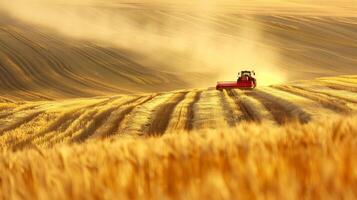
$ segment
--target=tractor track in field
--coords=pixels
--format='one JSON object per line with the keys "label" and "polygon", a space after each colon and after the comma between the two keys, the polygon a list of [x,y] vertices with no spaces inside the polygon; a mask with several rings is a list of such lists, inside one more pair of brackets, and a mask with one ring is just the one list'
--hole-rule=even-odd
{"label": "tractor track in field", "polygon": [[156,96],[154,95],[150,95],[152,96],[145,97],[141,97],[139,98],[134,102],[129,103],[127,106],[123,106],[112,112],[111,114],[106,120],[93,134],[88,137],[91,138],[104,138],[109,137],[115,134],[115,130],[116,132],[118,130],[120,125],[127,115],[131,113],[133,109],[141,105],[146,103],[151,100]]}
{"label": "tractor track in field", "polygon": [[335,83],[340,81],[337,81],[333,83],[332,83],[325,81],[321,81],[323,84],[325,86],[332,89],[337,90],[341,90],[353,92],[357,93],[357,88],[357,84],[355,84],[356,86],[352,86],[352,83],[347,82],[345,82],[349,84],[347,85],[342,84],[344,83]]}
{"label": "tractor track in field", "polygon": [[169,122],[165,131],[165,133],[170,133],[170,132],[186,130],[185,128],[187,127],[188,120],[189,106],[190,106],[192,102],[194,102],[197,93],[196,89],[192,91],[185,91],[186,93],[185,98],[176,105],[171,114],[171,116]]}
{"label": "tractor track in field", "polygon": [[188,106],[187,120],[185,124],[185,130],[189,130],[187,131],[193,130],[194,125],[193,121],[194,121],[195,114],[194,109],[195,111],[194,107],[200,99],[201,97],[201,95],[203,91],[199,91],[195,94],[194,99]]}
{"label": "tractor track in field", "polygon": [[0,136],[1,136],[6,132],[17,128],[23,124],[28,122],[35,118],[41,114],[45,112],[42,111],[36,111],[18,119],[14,122],[8,123],[10,124],[3,126],[5,127],[0,127]]}
{"label": "tractor track in field", "polygon": [[234,90],[232,89],[228,89],[227,92],[229,96],[229,97],[233,99],[237,106],[243,114],[242,119],[246,121],[252,121],[259,122],[261,121],[260,117],[256,114],[255,110],[251,106],[241,99],[240,95]]}
{"label": "tractor track in field", "polygon": [[172,114],[175,108],[185,97],[188,93],[189,92],[181,92],[176,94],[168,100],[170,101],[161,105],[155,113],[155,115],[151,122],[146,134],[149,136],[154,135],[154,136],[161,135],[165,132],[169,123]]}
{"label": "tractor track in field", "polygon": [[275,96],[272,92],[271,94],[263,91],[258,90],[257,92],[260,94],[269,98],[271,98],[272,101],[278,103],[276,104],[284,108],[284,110],[292,116],[292,118],[286,118],[287,120],[287,122],[294,121],[303,124],[309,123],[312,119],[312,115],[301,106],[298,104],[296,102],[287,100],[281,97]]}
{"label": "tractor track in field", "polygon": [[300,96],[304,97],[317,102],[319,103],[326,108],[334,111],[340,113],[349,113],[353,110],[347,106],[345,102],[340,99],[334,98],[328,95],[316,93],[311,92],[300,87],[294,86],[274,86],[272,87],[286,92],[287,92]]}
{"label": "tractor track in field", "polygon": [[256,99],[261,102],[264,107],[271,113],[276,122],[280,125],[282,125],[290,121],[294,121],[296,119],[295,118],[291,113],[290,111],[276,101],[266,96],[267,94],[261,92],[255,91],[248,91],[250,92],[246,92],[246,95],[250,96]]}
{"label": "tractor track in field", "polygon": [[152,123],[155,119],[156,113],[160,110],[161,106],[169,101],[175,96],[175,93],[156,93],[151,100],[138,106],[134,108],[120,125],[119,128],[119,134],[122,135],[122,133],[127,136],[133,136],[135,137],[140,136],[144,136],[144,137],[148,135],[148,131]]}
{"label": "tractor track in field", "polygon": [[[308,92],[315,93],[323,95],[326,95],[339,101],[341,101],[347,106],[345,103],[346,102],[352,103],[356,104],[357,103],[357,99],[348,98],[332,94],[330,93],[332,92],[320,91],[319,91],[311,89],[299,87],[296,87],[302,90],[304,90]],[[350,92],[350,90],[344,90],[342,91],[346,91]],[[339,90],[337,89],[336,89],[334,90]]]}
{"label": "tractor track in field", "polygon": [[45,136],[46,134],[57,130],[62,126],[67,124],[68,125],[81,115],[86,109],[91,109],[98,106],[102,106],[107,104],[119,98],[117,97],[113,97],[102,101],[81,107],[65,112],[60,115],[52,122],[46,127],[43,128],[43,130],[30,136],[19,142],[13,145],[12,149],[20,149],[24,147],[32,141],[39,139]]}
{"label": "tractor track in field", "polygon": [[110,98],[99,102],[88,105],[83,106],[83,107],[76,108],[63,113],[58,117],[57,117],[55,121],[50,124],[44,130],[40,135],[44,135],[49,132],[55,131],[64,124],[65,124],[68,122],[73,121],[81,115],[85,110],[92,109],[95,107],[102,106],[107,104],[117,99],[118,98]]}
{"label": "tractor track in field", "polygon": [[80,134],[76,136],[71,138],[71,142],[74,143],[82,142],[84,141],[95,133],[95,131],[99,128],[104,124],[106,119],[115,111],[119,108],[128,105],[132,104],[145,97],[137,97],[132,99],[121,103],[117,105],[113,105],[107,109],[98,111],[95,115],[91,120],[92,122],[90,126],[84,129],[82,129]]}
{"label": "tractor track in field", "polygon": [[2,113],[0,115],[0,119],[3,119],[16,114],[16,113],[32,110],[37,109],[41,106],[45,105],[45,103],[38,103],[34,105],[27,105],[25,104],[20,106],[16,108],[10,109],[8,109],[8,112]]}
{"label": "tractor track in field", "polygon": [[48,136],[47,137],[46,141],[49,141],[50,146],[54,145],[54,144],[69,138],[70,142],[73,138],[73,142],[81,142],[95,131],[95,122],[101,123],[101,120],[104,120],[105,116],[114,111],[115,107],[126,105],[128,103],[130,103],[137,98],[126,100],[122,102],[117,105],[107,105],[117,100],[120,100],[120,98],[111,98],[104,101],[88,106],[77,111],[77,117],[71,119],[71,123],[67,123],[66,127],[62,132],[58,134],[54,133]]}
{"label": "tractor track in field", "polygon": [[[344,85],[344,83],[349,84],[355,85],[357,84],[357,80],[356,78],[352,78],[350,79],[354,79],[354,81],[352,80],[349,79],[351,78],[336,78],[331,80],[334,81],[340,82],[341,85]],[[326,79],[321,79],[324,80]]]}
{"label": "tractor track in field", "polygon": [[1,96],[0,97],[0,103],[15,103],[15,101],[13,101],[5,97]]}
{"label": "tractor track in field", "polygon": [[[224,90],[220,92],[220,98],[224,113],[225,120],[229,126],[233,127],[234,126],[238,123],[239,123],[239,117],[236,117],[234,114],[234,110],[230,104],[228,99],[226,98],[230,98],[226,90]],[[234,100],[233,102],[235,103]]]}

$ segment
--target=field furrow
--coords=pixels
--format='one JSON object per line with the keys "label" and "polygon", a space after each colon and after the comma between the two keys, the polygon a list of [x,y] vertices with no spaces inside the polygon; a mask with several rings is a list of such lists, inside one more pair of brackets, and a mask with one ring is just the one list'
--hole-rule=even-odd
{"label": "field furrow", "polygon": [[194,113],[193,124],[193,129],[199,129],[219,127],[225,127],[229,126],[225,119],[223,108],[221,102],[220,92],[215,90],[206,90],[201,93],[200,98],[197,103],[193,106]]}
{"label": "field furrow", "polygon": [[328,87],[335,90],[344,90],[357,93],[357,82],[355,83],[345,82],[337,80],[331,79],[332,80],[327,79],[323,79],[319,81],[327,87]]}
{"label": "field furrow", "polygon": [[29,145],[42,145],[49,142],[53,138],[62,134],[66,132],[71,125],[87,110],[92,110],[96,107],[104,106],[113,101],[117,100],[121,100],[121,97],[111,97],[113,98],[108,98],[91,101],[84,101],[78,100],[79,103],[63,102],[58,105],[52,105],[47,108],[47,112],[55,116],[51,121],[48,121],[46,125],[42,127],[42,129],[32,134],[27,137],[24,137],[22,141],[16,143],[15,148],[23,148]]}
{"label": "field furrow", "polygon": [[115,111],[119,108],[135,103],[137,101],[143,97],[136,97],[132,98],[129,98],[129,100],[120,101],[116,102],[115,101],[110,103],[110,105],[103,105],[106,107],[104,108],[99,107],[97,112],[88,122],[86,126],[79,131],[74,135],[70,136],[69,140],[72,142],[82,142],[93,135],[97,129],[101,127],[113,113]]}
{"label": "field furrow", "polygon": [[193,127],[189,124],[191,124],[193,116],[193,110],[190,109],[192,109],[194,104],[198,101],[200,92],[202,91],[191,91],[186,94],[184,99],[180,102],[177,105],[174,109],[169,120],[165,134],[166,133],[170,133],[176,131],[190,130],[189,127]]}
{"label": "field furrow", "polygon": [[150,124],[144,132],[144,134],[151,135],[156,135],[160,136],[160,135],[164,134],[169,124],[169,122],[172,117],[174,110],[179,103],[184,100],[187,94],[187,92],[180,92],[171,97],[167,102],[161,105],[160,106],[153,115],[155,115],[154,116]]}
{"label": "field furrow", "polygon": [[10,99],[3,96],[0,96],[0,103],[16,103],[14,101]]}
{"label": "field furrow", "polygon": [[187,117],[186,123],[185,126],[185,130],[193,130],[194,125],[195,113],[195,108],[196,104],[200,101],[201,96],[203,92],[204,91],[198,91],[193,98],[193,101],[190,102],[188,106]]}
{"label": "field furrow", "polygon": [[30,121],[42,113],[44,112],[42,111],[28,111],[30,112],[23,113],[19,116],[17,116],[7,123],[3,125],[0,125],[0,136],[4,134],[7,131],[9,131],[18,127],[25,123]]}
{"label": "field furrow", "polygon": [[356,92],[352,92],[349,90],[340,90],[332,89],[331,87],[319,86],[311,85],[313,86],[298,87],[301,89],[314,93],[325,95],[329,96],[336,99],[340,99],[340,100],[345,102],[347,106],[352,107],[350,108],[357,106],[354,104],[357,104],[357,94]]}
{"label": "field furrow", "polygon": [[320,94],[316,93],[313,93],[303,89],[300,88],[302,87],[294,86],[275,86],[273,87],[287,92],[288,92],[305,97],[320,103],[323,106],[336,112],[343,113],[347,113],[351,112],[351,108],[348,107],[345,102],[327,95]]}
{"label": "field furrow", "polygon": [[241,120],[250,121],[260,122],[262,119],[260,113],[260,112],[254,105],[249,97],[245,95],[245,93],[238,90],[228,90],[228,94],[235,102],[237,106],[240,110],[242,114],[242,116],[239,116]]}
{"label": "field furrow", "polygon": [[64,132],[60,132],[47,139],[48,146],[52,146],[58,143],[81,142],[90,136],[95,130],[103,121],[107,117],[117,108],[126,104],[132,102],[132,99],[121,98],[117,99],[113,99],[108,103],[103,104],[102,102],[94,107],[86,108],[78,118],[73,121],[70,125]]}
{"label": "field furrow", "polygon": [[153,115],[160,107],[160,105],[164,104],[164,103],[169,101],[170,99],[174,94],[172,93],[164,93],[162,94],[157,94],[149,101],[133,109],[132,111],[120,126],[119,128],[119,132],[129,136],[147,136],[144,132],[150,125],[153,119],[154,115]]}
{"label": "field furrow", "polygon": [[236,100],[229,95],[232,92],[229,90],[224,90],[220,93],[222,104],[222,105],[224,108],[224,112],[225,118],[229,126],[236,126],[242,119],[243,114],[242,113],[239,107],[237,106],[236,101]]}
{"label": "field furrow", "polygon": [[310,122],[311,118],[310,114],[305,111],[297,105],[293,104],[293,103],[272,94],[266,92],[262,90],[256,90],[254,91],[246,92],[247,95],[253,97],[262,103],[266,109],[270,112],[278,124],[282,125],[283,124],[293,121],[297,121],[301,123],[305,123]]}
{"label": "field furrow", "polygon": [[43,104],[39,103],[26,103],[22,105],[12,106],[8,108],[10,109],[7,109],[1,110],[0,115],[0,120],[4,119],[5,118],[12,117],[10,116],[15,115],[19,113],[31,110],[36,110]]}
{"label": "field furrow", "polygon": [[105,121],[90,137],[92,139],[109,137],[118,134],[122,134],[117,131],[119,131],[119,127],[124,119],[126,118],[128,114],[134,110],[137,107],[149,101],[154,97],[152,96],[148,96],[146,97],[140,97],[134,101],[127,104],[118,108],[118,109],[111,113],[110,115]]}
{"label": "field furrow", "polygon": [[24,148],[25,147],[31,148],[33,147],[32,142],[32,140],[28,140],[28,142],[24,145],[18,145],[20,144],[24,141],[29,138],[32,138],[32,136],[37,134],[37,133],[42,131],[43,127],[47,126],[51,121],[55,119],[56,116],[52,113],[48,113],[44,112],[36,116],[32,116],[32,119],[28,119],[28,120],[20,124],[16,127],[3,133],[0,137],[0,149],[4,149],[19,150]]}

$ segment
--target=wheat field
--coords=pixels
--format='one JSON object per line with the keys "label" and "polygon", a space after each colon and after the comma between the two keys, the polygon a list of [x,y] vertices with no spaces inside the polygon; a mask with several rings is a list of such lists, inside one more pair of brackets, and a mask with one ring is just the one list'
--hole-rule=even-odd
{"label": "wheat field", "polygon": [[357,172],[355,167],[357,159],[356,117],[341,118],[336,117],[322,122],[306,124],[295,123],[278,127],[267,124],[259,125],[253,123],[245,122],[234,128],[211,129],[189,132],[173,132],[158,138],[153,137],[144,139],[123,138],[99,141],[91,141],[84,144],[62,145],[49,149],[35,147],[29,150],[16,152],[2,152],[0,156],[0,199],[203,199],[349,199],[355,199],[357,195]]}
{"label": "wheat field", "polygon": [[4,150],[18,150],[36,147],[52,147],[57,144],[67,144],[80,143],[90,140],[110,138],[115,139],[123,137],[138,137],[159,136],[173,132],[186,131],[190,132],[202,129],[213,129],[234,127],[243,122],[252,122],[277,126],[293,122],[304,124],[327,119],[340,115],[354,115],[357,109],[357,76],[342,76],[338,77],[320,78],[315,80],[305,81],[259,88],[254,90],[226,90],[220,91],[213,89],[182,90],[170,92],[135,95],[124,95],[90,98],[82,98],[53,101],[11,101],[4,98],[0,104],[1,108],[0,115],[0,147]]}
{"label": "wheat field", "polygon": [[[357,5],[355,0],[204,0],[170,0],[105,0],[0,0],[0,199],[13,200],[41,199],[231,199],[357,199],[357,58],[356,43]],[[253,90],[215,90],[215,81],[234,80],[238,70],[256,70],[258,87]]]}
{"label": "wheat field", "polygon": [[255,90],[228,90],[200,89],[138,95],[121,95],[105,97],[71,99],[55,101],[12,101],[5,98],[1,99],[0,174],[0,199],[207,199],[352,199],[357,198],[356,143],[357,76],[340,76],[262,87]]}

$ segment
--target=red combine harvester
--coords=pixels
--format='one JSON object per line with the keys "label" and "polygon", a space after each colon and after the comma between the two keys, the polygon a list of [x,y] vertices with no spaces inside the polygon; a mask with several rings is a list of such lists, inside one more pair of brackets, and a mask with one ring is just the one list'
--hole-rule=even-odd
{"label": "red combine harvester", "polygon": [[243,89],[252,89],[256,87],[257,85],[256,79],[252,76],[255,76],[255,72],[253,71],[240,71],[242,72],[238,73],[238,79],[237,81],[223,82],[218,82],[216,86],[217,91],[218,90],[229,89],[236,89],[234,88]]}

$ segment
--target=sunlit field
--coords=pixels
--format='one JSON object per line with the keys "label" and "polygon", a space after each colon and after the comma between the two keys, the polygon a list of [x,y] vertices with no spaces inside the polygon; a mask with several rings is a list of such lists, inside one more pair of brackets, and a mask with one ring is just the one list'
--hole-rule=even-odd
{"label": "sunlit field", "polygon": [[51,149],[35,148],[15,153],[3,152],[0,156],[0,198],[6,199],[145,199],[247,199],[355,199],[357,194],[357,173],[356,169],[357,155],[356,117],[330,118],[323,122],[304,125],[295,123],[278,127],[265,124],[243,123],[236,128],[182,132],[174,132],[158,138],[125,138],[100,141],[92,141],[84,144],[62,145]]}
{"label": "sunlit field", "polygon": [[357,108],[357,76],[341,76],[277,85],[250,90],[226,90],[220,91],[213,89],[180,90],[171,92],[134,95],[120,95],[104,97],[73,99],[53,101],[11,101],[7,99],[2,99],[0,115],[0,148],[4,150],[19,150],[34,147],[52,147],[57,144],[66,144],[79,143],[89,140],[109,138],[118,139],[122,137],[140,137],[159,136],[179,131],[195,131],[208,128],[215,129],[234,127],[244,122],[249,122],[274,126],[284,125],[293,122],[304,124],[320,121],[342,115],[355,115]]}
{"label": "sunlit field", "polygon": [[264,199],[268,198],[281,199],[342,199],[356,198],[357,174],[355,167],[357,158],[356,115],[356,76],[341,76],[263,87],[256,90],[225,90],[199,89],[140,95],[121,95],[117,96],[50,101],[26,102],[2,99],[1,112],[0,194],[2,199],[111,199],[116,198],[133,199],[164,199],[168,198],[181,199],[233,199],[238,197],[244,199]]}
{"label": "sunlit field", "polygon": [[[357,199],[357,47],[357,3],[353,0],[299,0],[223,0],[191,1],[135,0],[131,1],[113,0],[0,0],[0,199],[62,199],[283,199]],[[235,81],[240,70],[255,70],[257,85],[255,89],[230,89],[216,90],[216,81]]]}

